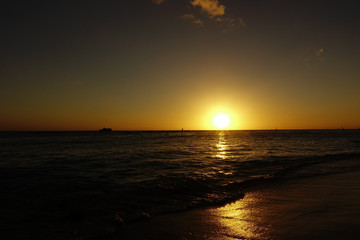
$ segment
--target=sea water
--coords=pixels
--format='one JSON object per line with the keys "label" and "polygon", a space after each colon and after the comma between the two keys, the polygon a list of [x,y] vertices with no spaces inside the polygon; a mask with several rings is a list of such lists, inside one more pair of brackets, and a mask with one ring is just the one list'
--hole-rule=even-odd
{"label": "sea water", "polygon": [[1,239],[24,239],[28,238],[43,239],[71,239],[103,236],[119,230],[123,225],[145,220],[161,214],[232,201],[243,197],[247,188],[273,181],[285,181],[289,179],[351,171],[360,168],[360,130],[337,130],[281,131],[151,131],[147,132],[135,131],[100,133],[102,132],[0,132],[0,189]]}

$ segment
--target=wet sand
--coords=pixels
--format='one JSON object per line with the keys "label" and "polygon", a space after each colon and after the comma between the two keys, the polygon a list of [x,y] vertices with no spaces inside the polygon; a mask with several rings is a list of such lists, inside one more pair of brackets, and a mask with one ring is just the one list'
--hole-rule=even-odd
{"label": "wet sand", "polygon": [[355,172],[320,176],[293,180],[285,182],[269,184],[247,192],[244,198],[224,206],[198,209],[177,213],[159,216],[147,221],[125,226],[116,234],[115,239],[224,239],[358,239],[360,234],[360,170]]}

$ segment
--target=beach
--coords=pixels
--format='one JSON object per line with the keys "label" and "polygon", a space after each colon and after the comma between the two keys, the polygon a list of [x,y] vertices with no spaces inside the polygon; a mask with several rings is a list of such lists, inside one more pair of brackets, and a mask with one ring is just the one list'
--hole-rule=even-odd
{"label": "beach", "polygon": [[147,221],[137,223],[123,227],[113,239],[250,239],[358,239],[360,232],[360,205],[358,201],[360,197],[360,171],[357,171],[297,179],[268,184],[250,190],[246,193],[244,198],[222,206],[203,208],[159,216]]}

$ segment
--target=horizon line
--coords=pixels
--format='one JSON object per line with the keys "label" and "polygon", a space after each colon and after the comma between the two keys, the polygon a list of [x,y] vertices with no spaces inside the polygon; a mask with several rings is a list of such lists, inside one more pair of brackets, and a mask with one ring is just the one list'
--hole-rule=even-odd
{"label": "horizon line", "polygon": [[[292,128],[294,129],[288,128],[281,129],[277,128],[273,128],[275,129],[198,129],[200,130],[194,129],[183,130],[181,129],[173,129],[153,130],[149,129],[139,130],[112,130],[112,132],[169,132],[196,131],[294,131],[299,130],[297,131],[312,130],[360,130],[360,128]],[[0,132],[99,132],[100,129],[96,130],[0,130]]]}

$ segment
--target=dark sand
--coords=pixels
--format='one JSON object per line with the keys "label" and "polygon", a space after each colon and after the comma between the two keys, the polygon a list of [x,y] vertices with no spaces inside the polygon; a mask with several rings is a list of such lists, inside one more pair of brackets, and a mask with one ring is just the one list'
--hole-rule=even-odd
{"label": "dark sand", "polygon": [[116,235],[115,239],[360,239],[360,171],[329,175],[292,180],[286,182],[269,184],[246,193],[245,197],[233,203],[220,207],[205,208],[158,216],[148,221],[137,223],[123,227]]}

